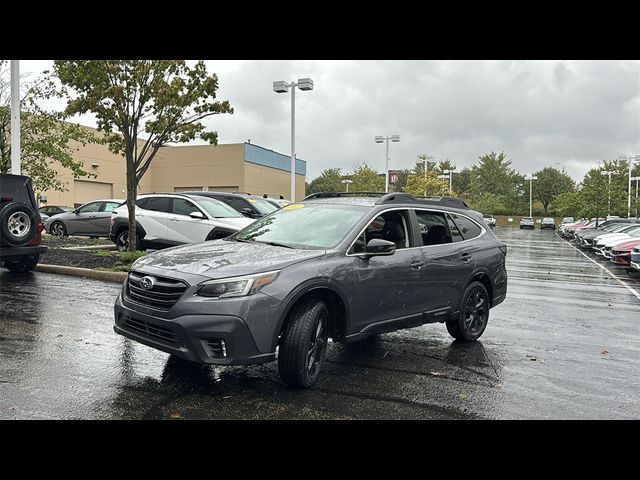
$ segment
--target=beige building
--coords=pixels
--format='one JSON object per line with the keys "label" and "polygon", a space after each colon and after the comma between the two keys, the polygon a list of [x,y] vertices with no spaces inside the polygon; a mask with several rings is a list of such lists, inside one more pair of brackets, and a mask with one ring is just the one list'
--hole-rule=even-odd
{"label": "beige building", "polygon": [[[265,194],[277,198],[281,195],[285,198],[290,197],[290,156],[285,155],[250,143],[215,145],[172,146],[161,148],[140,182],[139,193],[160,192],[175,192],[194,190],[245,192],[261,196]],[[109,151],[106,145],[90,144],[79,148],[74,155],[75,159],[84,161],[84,170],[97,176],[90,178],[74,179],[68,170],[60,171],[60,177],[67,182],[68,188],[67,192],[49,191],[41,193],[41,204],[77,206],[93,200],[107,198],[126,199],[126,170],[124,158]],[[305,189],[306,161],[296,159],[296,201],[304,197]]]}

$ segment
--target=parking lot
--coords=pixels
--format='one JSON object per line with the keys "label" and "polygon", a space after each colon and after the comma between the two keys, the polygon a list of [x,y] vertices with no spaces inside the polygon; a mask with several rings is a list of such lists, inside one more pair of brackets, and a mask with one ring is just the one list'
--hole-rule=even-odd
{"label": "parking lot", "polygon": [[128,340],[113,332],[113,305],[119,285],[37,272],[11,278],[6,270],[0,273],[0,419],[480,419],[539,419],[552,418],[619,419],[640,417],[640,330],[638,326],[640,303],[640,278],[604,260],[593,261],[549,230],[543,232],[497,227],[495,234],[508,244],[509,289],[506,302],[492,310],[488,327],[480,341],[469,344],[453,342],[443,324],[433,324],[380,336],[373,340],[345,346],[330,343],[326,362],[316,387],[306,390],[289,389],[279,380],[276,363],[244,367],[202,367],[174,361],[166,354]]}

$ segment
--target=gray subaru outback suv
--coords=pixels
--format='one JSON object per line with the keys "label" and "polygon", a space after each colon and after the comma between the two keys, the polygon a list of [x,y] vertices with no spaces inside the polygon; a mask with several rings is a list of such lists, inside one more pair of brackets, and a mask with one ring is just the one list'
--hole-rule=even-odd
{"label": "gray subaru outback suv", "polygon": [[270,214],[225,239],[167,249],[147,255],[135,262],[115,304],[115,332],[186,360],[210,364],[237,365],[274,361],[278,352],[279,372],[285,383],[309,388],[317,379],[325,357],[328,341],[351,343],[381,333],[438,322],[444,323],[453,338],[470,342],[482,336],[488,321],[489,309],[504,301],[507,289],[506,248],[485,225],[481,214],[469,209],[463,201],[449,197],[422,199],[401,192],[375,195],[324,193],[313,195]]}

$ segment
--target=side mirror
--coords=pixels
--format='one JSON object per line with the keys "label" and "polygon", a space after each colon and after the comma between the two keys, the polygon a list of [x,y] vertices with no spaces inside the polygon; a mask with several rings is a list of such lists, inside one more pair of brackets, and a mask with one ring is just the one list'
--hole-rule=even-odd
{"label": "side mirror", "polygon": [[393,255],[396,249],[396,244],[390,241],[381,239],[373,239],[367,242],[365,256],[378,256]]}
{"label": "side mirror", "polygon": [[207,218],[203,213],[198,211],[194,211],[189,214],[190,217],[195,219],[199,219],[203,220]]}
{"label": "side mirror", "polygon": [[240,211],[241,214],[245,216],[253,217],[254,216],[254,212],[249,208],[242,208]]}

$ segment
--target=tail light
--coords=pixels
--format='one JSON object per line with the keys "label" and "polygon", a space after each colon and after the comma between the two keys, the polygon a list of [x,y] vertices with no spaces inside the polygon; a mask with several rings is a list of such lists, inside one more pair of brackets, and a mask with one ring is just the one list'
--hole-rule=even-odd
{"label": "tail light", "polygon": [[39,223],[37,227],[37,232],[40,233],[45,230],[45,227],[43,223]]}
{"label": "tail light", "polygon": [[13,199],[13,197],[6,196],[4,197],[0,197],[0,200],[2,203],[12,201]]}

